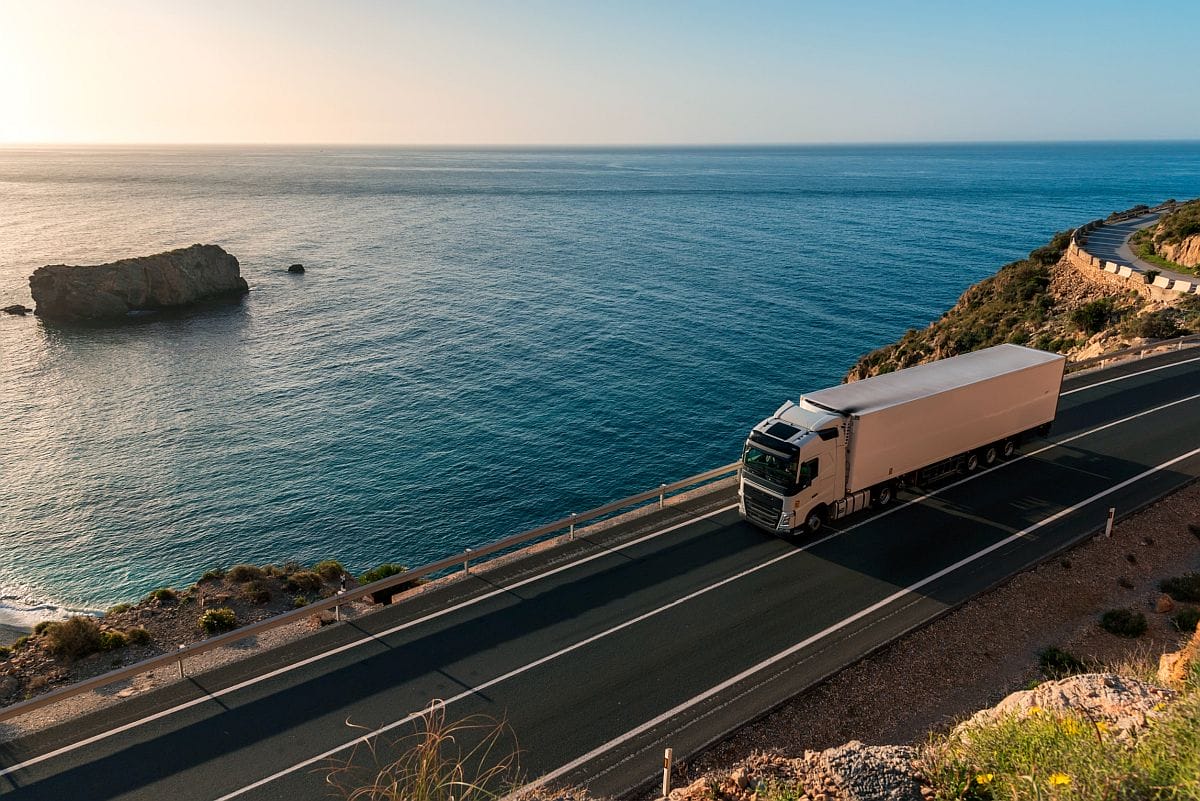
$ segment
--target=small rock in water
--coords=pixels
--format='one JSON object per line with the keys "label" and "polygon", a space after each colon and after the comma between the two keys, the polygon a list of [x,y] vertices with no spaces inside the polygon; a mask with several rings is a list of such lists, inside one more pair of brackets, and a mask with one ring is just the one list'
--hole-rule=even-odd
{"label": "small rock in water", "polygon": [[24,316],[32,310],[21,304],[15,304],[5,307],[0,310],[8,314]]}
{"label": "small rock in water", "polygon": [[288,267],[288,273],[301,274],[305,272],[305,268],[302,264],[296,263],[298,264],[293,264]]}

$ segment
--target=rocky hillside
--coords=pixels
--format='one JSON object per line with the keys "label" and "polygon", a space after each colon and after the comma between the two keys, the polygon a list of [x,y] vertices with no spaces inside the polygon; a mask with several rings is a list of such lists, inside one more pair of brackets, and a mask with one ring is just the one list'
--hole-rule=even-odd
{"label": "rocky hillside", "polygon": [[1135,235],[1133,243],[1143,257],[1157,256],[1179,266],[1185,271],[1189,268],[1200,273],[1200,198],[1180,205],[1175,211],[1163,217],[1158,224]]}
{"label": "rocky hillside", "polygon": [[1064,258],[1071,232],[1056,233],[1050,243],[1031,252],[1027,258],[1005,265],[993,276],[969,288],[951,309],[923,330],[911,329],[897,342],[864,355],[847,375],[850,381],[1007,342],[1063,353],[1071,358],[1084,358],[1146,341],[1200,331],[1200,296],[1183,296],[1169,301],[1153,300],[1131,290],[1120,291],[1096,276],[1081,270]]}

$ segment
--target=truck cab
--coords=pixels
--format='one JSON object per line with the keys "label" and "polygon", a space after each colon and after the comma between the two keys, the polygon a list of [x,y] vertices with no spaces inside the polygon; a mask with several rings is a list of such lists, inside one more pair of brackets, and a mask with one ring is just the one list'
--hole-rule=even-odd
{"label": "truck cab", "polygon": [[799,404],[788,401],[771,416],[753,427],[743,450],[739,499],[740,510],[743,517],[761,527],[789,535],[802,526],[811,531],[819,529],[825,518],[827,508],[843,495],[845,477],[844,451],[839,442],[844,436],[844,417],[809,404],[802,399]]}

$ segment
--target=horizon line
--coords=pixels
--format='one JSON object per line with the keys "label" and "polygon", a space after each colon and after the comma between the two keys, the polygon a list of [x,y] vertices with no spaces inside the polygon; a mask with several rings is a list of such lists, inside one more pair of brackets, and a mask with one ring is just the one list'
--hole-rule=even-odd
{"label": "horizon line", "polygon": [[977,139],[790,142],[679,142],[646,143],[628,142],[596,143],[445,143],[393,142],[225,141],[56,141],[0,142],[0,149],[35,148],[236,147],[287,148],[369,148],[471,150],[532,150],[699,149],[761,149],[848,147],[980,145],[1121,144],[1181,144],[1200,143],[1200,138],[1097,139]]}

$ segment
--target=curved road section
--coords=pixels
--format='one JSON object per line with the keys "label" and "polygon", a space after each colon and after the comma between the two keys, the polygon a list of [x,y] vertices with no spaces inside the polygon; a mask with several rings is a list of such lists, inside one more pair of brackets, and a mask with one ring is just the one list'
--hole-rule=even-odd
{"label": "curved road section", "polygon": [[1128,240],[1136,231],[1151,226],[1159,220],[1161,213],[1155,212],[1118,223],[1106,224],[1089,233],[1085,248],[1088,253],[1102,261],[1109,261],[1122,266],[1128,266],[1139,272],[1155,271],[1167,278],[1189,282],[1196,282],[1197,276],[1170,270],[1136,256],[1131,248]]}
{"label": "curved road section", "polygon": [[478,713],[507,720],[520,740],[525,774],[557,783],[583,784],[599,795],[617,795],[647,781],[658,771],[664,745],[685,756],[887,642],[961,604],[994,584],[1102,529],[1109,507],[1127,513],[1200,476],[1200,350],[1185,350],[1068,379],[1051,438],[1030,442],[1010,461],[921,495],[909,495],[886,513],[850,519],[821,539],[793,545],[739,522],[731,493],[714,493],[684,509],[668,509],[603,542],[580,540],[508,570],[472,577],[351,624],[331,627],[296,644],[140,697],[24,740],[0,744],[0,796],[27,799],[295,799],[324,797],[323,771],[374,732],[381,743],[413,729],[413,717],[433,699],[443,699],[450,720]]}

